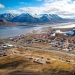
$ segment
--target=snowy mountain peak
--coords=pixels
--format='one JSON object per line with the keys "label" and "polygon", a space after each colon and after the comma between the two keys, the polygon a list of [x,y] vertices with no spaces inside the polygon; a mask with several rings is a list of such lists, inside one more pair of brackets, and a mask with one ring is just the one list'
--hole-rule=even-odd
{"label": "snowy mountain peak", "polygon": [[21,13],[23,14],[19,15],[19,17],[25,17],[32,16],[30,14],[26,13]]}
{"label": "snowy mountain peak", "polygon": [[13,19],[12,21],[17,22],[35,22],[35,18],[31,15],[27,13],[23,13]]}
{"label": "snowy mountain peak", "polygon": [[17,16],[17,14],[5,13],[4,14],[0,14],[0,18],[3,18],[9,21],[15,17]]}

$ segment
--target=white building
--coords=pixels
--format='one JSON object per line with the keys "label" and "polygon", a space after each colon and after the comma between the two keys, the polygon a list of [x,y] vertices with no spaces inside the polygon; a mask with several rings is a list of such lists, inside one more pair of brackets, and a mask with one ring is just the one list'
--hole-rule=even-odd
{"label": "white building", "polygon": [[60,30],[56,30],[55,33],[64,33]]}
{"label": "white building", "polygon": [[55,33],[54,33],[52,34],[51,35],[51,36],[55,36]]}

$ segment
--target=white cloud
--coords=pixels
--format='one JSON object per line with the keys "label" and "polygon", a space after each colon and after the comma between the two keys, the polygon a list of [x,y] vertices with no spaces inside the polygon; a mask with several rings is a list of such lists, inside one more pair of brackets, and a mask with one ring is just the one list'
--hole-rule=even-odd
{"label": "white cloud", "polygon": [[[21,12],[23,12],[33,14],[39,14],[44,12],[42,11],[43,9],[42,7],[23,7],[25,8],[21,8],[17,9]],[[42,10],[41,10],[41,9],[42,9]]]}
{"label": "white cloud", "polygon": [[6,10],[7,13],[12,13],[16,14],[20,14],[22,13],[17,10]]}
{"label": "white cloud", "polygon": [[52,14],[58,14],[59,16],[66,17],[75,17],[75,1],[69,0],[44,0],[44,2],[41,6],[37,7],[26,7],[20,8],[17,10],[13,11],[16,13],[15,11],[19,12],[20,13],[21,13],[24,12],[22,13],[26,12],[24,13],[37,14],[45,14],[43,13]]}
{"label": "white cloud", "polygon": [[19,2],[19,4],[28,4],[24,2],[23,2]]}
{"label": "white cloud", "polygon": [[6,7],[2,4],[0,4],[0,8],[4,8]]}
{"label": "white cloud", "polygon": [[[58,0],[60,1],[56,0],[55,1],[51,3],[47,2],[44,4],[45,10],[46,8],[45,12],[50,13],[54,13],[59,15],[63,17],[68,17],[75,16],[75,2],[71,3],[73,2],[70,0]],[[48,0],[50,1],[52,0]],[[47,8],[48,6],[48,10]],[[47,0],[45,0],[45,1],[46,1]]]}

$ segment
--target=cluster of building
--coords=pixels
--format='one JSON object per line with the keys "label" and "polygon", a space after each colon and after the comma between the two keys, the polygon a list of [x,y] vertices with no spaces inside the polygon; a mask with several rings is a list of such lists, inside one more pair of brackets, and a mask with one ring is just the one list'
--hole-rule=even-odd
{"label": "cluster of building", "polygon": [[11,41],[18,42],[19,40],[24,39],[25,35],[19,35],[21,36],[16,36],[12,38],[7,38]]}
{"label": "cluster of building", "polygon": [[[70,51],[75,51],[75,46],[74,41],[69,40],[71,39],[66,38],[66,39],[62,37],[61,39],[60,37],[59,41],[57,37],[55,40],[55,44],[53,44],[53,47],[55,47],[61,50]],[[71,42],[70,43],[70,41],[71,41]]]}
{"label": "cluster of building", "polygon": [[[25,39],[25,35],[22,35],[11,38],[8,38],[8,40],[12,41],[17,43],[19,40],[23,39],[22,43],[20,44],[24,44],[37,43],[43,43],[50,44],[50,47],[60,50],[69,51],[75,51],[75,36],[68,35],[66,34],[62,34],[64,33],[60,30],[53,30],[55,29],[52,30],[51,28],[49,32],[43,32],[38,34],[34,33],[34,34],[30,39],[26,40]],[[6,43],[0,42],[0,53],[4,52],[4,51],[9,49],[10,48],[14,47],[14,46],[8,43]],[[37,60],[37,62],[38,62],[38,61]]]}
{"label": "cluster of building", "polygon": [[7,43],[0,42],[0,57],[5,56],[7,56],[6,51],[9,50],[9,49],[14,47],[15,46]]}
{"label": "cluster of building", "polygon": [[33,36],[34,37],[30,39],[25,41],[26,44],[34,43],[38,42],[45,43],[52,45],[52,47],[56,49],[56,48],[60,50],[70,51],[74,51],[75,49],[75,39],[74,41],[75,37],[75,36],[67,35],[68,34],[63,34],[63,32],[59,30],[55,30],[57,31],[53,31],[50,33],[44,33],[36,34]]}

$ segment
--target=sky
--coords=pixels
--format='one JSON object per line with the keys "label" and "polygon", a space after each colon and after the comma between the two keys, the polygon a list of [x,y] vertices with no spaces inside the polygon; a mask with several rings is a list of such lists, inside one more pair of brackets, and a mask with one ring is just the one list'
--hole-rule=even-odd
{"label": "sky", "polygon": [[56,14],[62,17],[66,18],[70,18],[75,17],[75,0],[0,0],[0,14],[5,13],[12,13],[16,14],[27,13],[34,15],[35,14]]}

